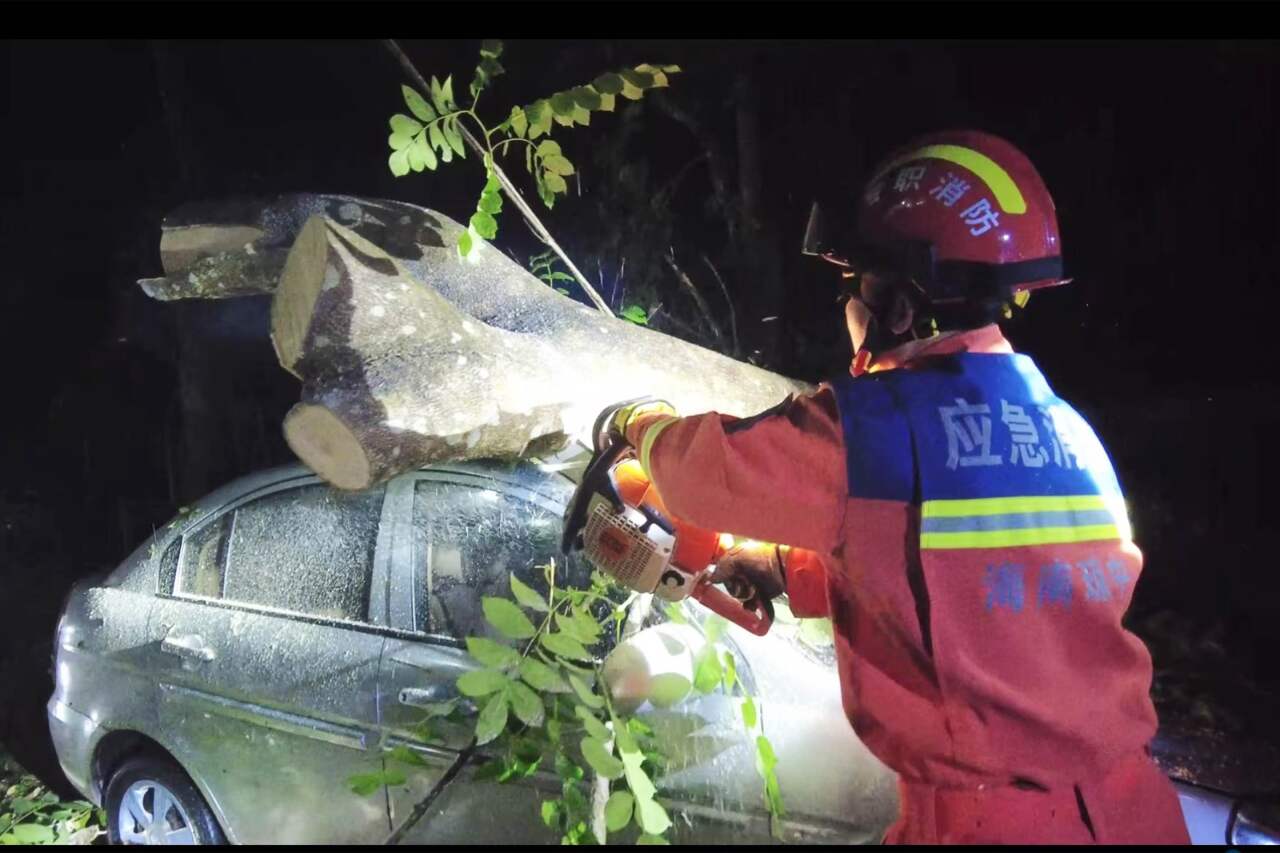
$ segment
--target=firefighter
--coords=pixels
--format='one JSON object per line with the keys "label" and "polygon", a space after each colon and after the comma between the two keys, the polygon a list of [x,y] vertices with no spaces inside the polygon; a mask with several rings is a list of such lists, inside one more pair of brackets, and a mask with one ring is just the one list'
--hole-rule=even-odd
{"label": "firefighter", "polygon": [[875,170],[857,204],[857,223],[846,250],[821,253],[839,267],[848,297],[844,312],[855,356],[849,373],[750,419],[710,414],[679,418],[663,403],[625,405],[611,412],[670,511],[687,523],[781,545],[743,544],[719,562],[713,579],[775,595],[785,592],[796,615],[832,619],[844,711],[862,741],[899,776],[900,815],[885,839],[891,843],[1189,843],[1176,791],[1150,758],[1148,743],[1156,731],[1150,653],[1121,623],[1142,566],[1113,466],[1089,423],[1054,392],[1031,358],[1014,352],[997,325],[1039,288],[1065,284],[1054,203],[1033,165],[1015,146],[985,133],[965,131],[926,135],[891,155]]}

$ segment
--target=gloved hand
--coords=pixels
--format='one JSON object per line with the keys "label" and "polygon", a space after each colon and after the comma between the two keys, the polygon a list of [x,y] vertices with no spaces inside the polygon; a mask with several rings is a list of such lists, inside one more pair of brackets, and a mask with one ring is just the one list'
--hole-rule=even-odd
{"label": "gloved hand", "polygon": [[785,592],[786,584],[783,570],[781,548],[773,544],[747,540],[742,540],[731,546],[717,561],[710,578],[711,582],[725,585],[727,591],[736,598],[746,601],[757,596],[769,601]]}
{"label": "gloved hand", "polygon": [[676,412],[673,407],[665,401],[648,398],[625,401],[606,407],[597,418],[600,432],[613,432],[629,440],[627,433],[630,426],[641,416],[659,414],[675,416]]}

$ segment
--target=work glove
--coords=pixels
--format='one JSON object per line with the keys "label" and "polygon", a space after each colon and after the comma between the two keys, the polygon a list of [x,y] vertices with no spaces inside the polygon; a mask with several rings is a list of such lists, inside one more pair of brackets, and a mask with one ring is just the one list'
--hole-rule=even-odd
{"label": "work glove", "polygon": [[709,579],[714,583],[723,584],[729,593],[740,600],[746,601],[758,597],[769,601],[785,592],[786,585],[783,564],[784,556],[780,547],[773,544],[749,540],[740,540],[731,545],[717,561]]}
{"label": "work glove", "polygon": [[641,416],[661,414],[675,416],[676,412],[669,403],[651,398],[642,398],[613,404],[602,411],[596,422],[600,433],[613,433],[629,441],[628,430]]}

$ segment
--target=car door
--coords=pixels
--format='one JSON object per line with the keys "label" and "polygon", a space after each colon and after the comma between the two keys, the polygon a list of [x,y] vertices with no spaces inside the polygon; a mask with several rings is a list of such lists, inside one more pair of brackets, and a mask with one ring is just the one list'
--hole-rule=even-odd
{"label": "car door", "polygon": [[369,614],[385,489],[340,493],[309,478],[263,489],[220,510],[185,534],[171,578],[164,578],[148,627],[155,646],[162,728],[175,755],[222,814],[231,840],[243,843],[378,842],[386,837],[389,825],[384,792],[362,797],[350,791],[349,776],[383,769],[375,689],[385,627]]}
{"label": "car door", "polygon": [[[424,472],[415,476],[402,524],[407,530],[390,568],[391,624],[408,632],[404,639],[389,639],[383,662],[380,690],[388,734],[418,750],[429,761],[454,759],[470,739],[470,727],[436,727],[445,740],[445,751],[413,744],[412,728],[423,716],[414,701],[442,701],[455,695],[453,684],[459,674],[477,666],[464,651],[464,637],[472,635],[496,636],[483,618],[482,596],[510,596],[509,571],[540,592],[546,588],[541,566],[556,558],[561,576],[579,586],[587,581],[583,566],[576,559],[566,565],[559,552],[562,506],[534,492],[486,477]],[[559,781],[535,778],[499,788],[491,781],[475,780],[476,763],[469,763],[447,785],[436,787],[434,778],[410,774],[407,784],[389,789],[392,821],[399,828],[428,796],[434,797],[423,815],[402,835],[404,843],[553,843],[559,839],[540,823],[538,800],[558,794]]]}

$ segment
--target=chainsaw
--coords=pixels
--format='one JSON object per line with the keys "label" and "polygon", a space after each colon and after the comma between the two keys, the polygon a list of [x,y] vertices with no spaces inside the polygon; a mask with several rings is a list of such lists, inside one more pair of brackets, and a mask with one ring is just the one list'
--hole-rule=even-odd
{"label": "chainsaw", "polygon": [[609,425],[607,412],[598,419],[593,429],[594,454],[566,511],[561,551],[566,554],[579,549],[590,564],[629,588],[670,601],[693,598],[720,615],[756,635],[766,635],[774,619],[772,603],[746,584],[735,585],[739,598],[710,582],[710,574],[729,544],[719,533],[681,522],[667,510],[628,442]]}

